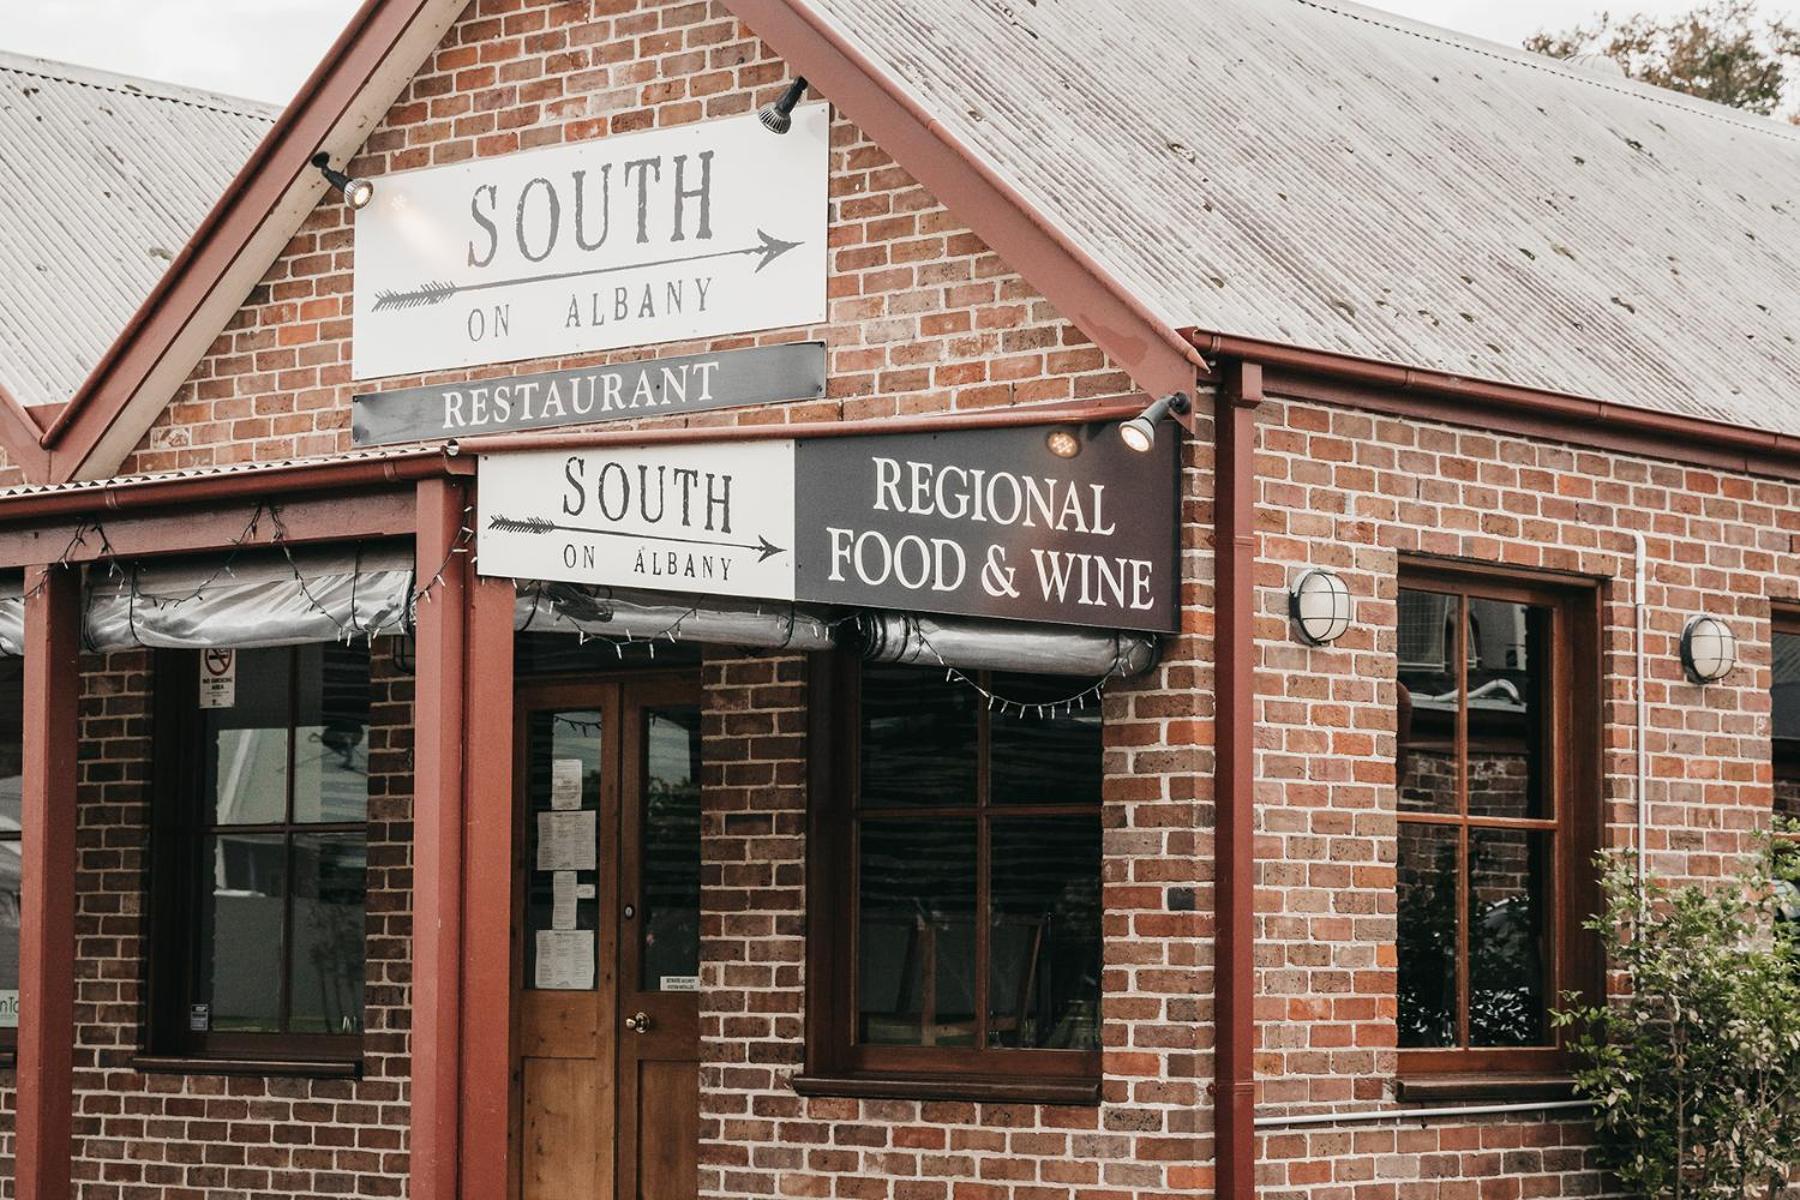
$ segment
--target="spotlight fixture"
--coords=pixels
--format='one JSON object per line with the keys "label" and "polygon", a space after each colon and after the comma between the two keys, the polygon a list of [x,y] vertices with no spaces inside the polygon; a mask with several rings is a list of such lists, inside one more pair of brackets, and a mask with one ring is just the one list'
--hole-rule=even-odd
{"label": "spotlight fixture", "polygon": [[765,128],[778,135],[785,134],[791,129],[793,111],[807,89],[807,81],[802,77],[796,77],[779,99],[763,106],[758,112],[759,119]]}
{"label": "spotlight fixture", "polygon": [[1290,613],[1303,640],[1312,645],[1327,645],[1341,637],[1349,628],[1352,618],[1351,596],[1345,581],[1334,572],[1319,568],[1306,570],[1297,580],[1290,591]]}
{"label": "spotlight fixture", "polygon": [[1184,393],[1175,392],[1154,401],[1139,415],[1123,423],[1120,427],[1120,434],[1126,445],[1135,452],[1146,453],[1154,446],[1157,426],[1167,414],[1184,415],[1189,411],[1189,399]]}
{"label": "spotlight fixture", "polygon": [[327,181],[342,194],[347,205],[355,211],[367,206],[373,198],[375,188],[373,182],[366,179],[349,177],[343,172],[331,167],[328,153],[321,151],[310,160]]}
{"label": "spotlight fixture", "polygon": [[1705,614],[1690,618],[1683,630],[1680,641],[1680,655],[1684,669],[1693,682],[1704,684],[1721,680],[1736,667],[1736,636],[1723,621]]}
{"label": "spotlight fixture", "polygon": [[1071,459],[1079,455],[1082,447],[1079,435],[1072,429],[1064,427],[1050,429],[1045,438],[1045,444],[1050,453],[1059,458]]}

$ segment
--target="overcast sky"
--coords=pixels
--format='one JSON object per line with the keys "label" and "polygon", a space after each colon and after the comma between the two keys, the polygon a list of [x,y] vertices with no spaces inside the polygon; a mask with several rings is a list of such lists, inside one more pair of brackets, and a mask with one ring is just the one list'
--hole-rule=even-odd
{"label": "overcast sky", "polygon": [[[0,22],[0,48],[284,104],[312,69],[357,6],[357,0],[0,0],[7,10]],[[1689,10],[1697,0],[1381,0],[1375,6],[1512,45],[1541,28],[1562,28],[1587,18],[1602,7],[1622,14],[1640,11],[1668,14]],[[1792,3],[1768,6],[1776,10],[1794,8]]]}

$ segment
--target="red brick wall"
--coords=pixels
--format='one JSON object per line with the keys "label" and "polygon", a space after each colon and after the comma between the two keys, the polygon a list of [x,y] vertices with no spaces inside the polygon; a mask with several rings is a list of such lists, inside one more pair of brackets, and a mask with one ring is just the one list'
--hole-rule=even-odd
{"label": "red brick wall", "polygon": [[[695,418],[692,423],[848,418],[1113,395],[1134,390],[1119,371],[881,151],[840,117],[832,130],[829,315],[824,326],[656,347],[664,355],[804,338],[827,341],[830,381],[825,402]],[[744,113],[779,94],[790,72],[714,2],[577,3],[515,0],[475,0],[351,164],[354,173],[371,175]],[[330,197],[315,211],[124,467],[125,472],[321,454],[349,448],[350,398],[355,391],[417,384],[416,377],[350,384],[352,232],[347,208]],[[532,363],[531,370],[602,363],[642,355],[633,349]],[[517,364],[445,373],[433,379],[501,377],[522,369]]]}
{"label": "red brick wall", "polygon": [[[1394,1071],[1394,630],[1397,562],[1406,552],[1497,561],[1603,577],[1605,585],[1606,802],[1615,845],[1631,825],[1629,533],[1650,538],[1654,868],[1668,877],[1717,877],[1768,813],[1767,600],[1793,594],[1800,510],[1788,485],[1279,400],[1262,411],[1259,606],[1260,1099],[1271,1114],[1391,1103]],[[1183,502],[1187,629],[1151,678],[1114,688],[1106,703],[1104,1103],[1089,1108],[799,1099],[786,1084],[802,1053],[805,687],[798,659],[710,656],[707,663],[702,1190],[710,1196],[825,1194],[903,1200],[1027,1200],[1198,1192],[1211,1184],[1211,455],[1203,439],[1190,448]],[[399,1193],[404,1166],[408,822],[403,683],[395,683],[390,771],[371,845],[370,1076],[358,1084],[138,1074],[124,1062],[139,1033],[143,774],[142,659],[116,655],[90,676],[82,819],[82,971],[78,1172],[89,1195]],[[695,423],[869,416],[1120,393],[1130,386],[1102,355],[853,126],[833,126],[830,311],[823,326],[655,349],[659,354],[812,336],[827,341],[831,375],[825,402],[693,419]],[[715,4],[477,0],[380,126],[353,167],[370,174],[745,112],[777,92],[789,73]],[[151,470],[334,452],[350,445],[348,354],[351,234],[342,205],[328,202],[311,217],[124,468]],[[1583,1195],[1596,1190],[1579,1126],[1527,1118],[1306,1128],[1263,1139],[1267,1196],[1343,1197]],[[1293,639],[1285,618],[1285,584],[1306,564],[1331,565],[1352,583],[1358,623],[1337,647],[1308,650]],[[1674,644],[1686,615],[1703,607],[1733,619],[1747,665],[1724,684],[1701,690],[1680,680]],[[457,373],[483,377],[636,356],[628,351]]]}
{"label": "red brick wall", "polygon": [[[1260,411],[1259,774],[1261,1101],[1267,1115],[1392,1104],[1395,1070],[1395,822],[1394,769],[1397,571],[1403,556],[1431,556],[1560,572],[1603,580],[1604,798],[1608,846],[1629,847],[1634,833],[1632,534],[1646,536],[1649,562],[1647,637],[1652,875],[1666,880],[1713,879],[1731,871],[1770,817],[1769,601],[1795,598],[1800,495],[1786,484],[1434,424],[1404,421],[1319,403],[1271,401]],[[1268,1135],[1261,1175],[1269,1197],[1422,1193],[1443,1180],[1522,1175],[1481,1186],[1480,1195],[1586,1194],[1600,1185],[1585,1169],[1582,1126],[1525,1120],[1410,1127],[1342,1125]],[[1307,648],[1290,634],[1284,589],[1305,567],[1318,565],[1340,572],[1356,600],[1352,630],[1332,648]],[[1683,678],[1677,646],[1686,617],[1703,610],[1728,619],[1739,637],[1741,667],[1723,682],[1700,688]]]}
{"label": "red brick wall", "polygon": [[[404,1195],[410,954],[411,678],[396,668],[388,645],[376,643],[371,736],[365,1069],[361,1080],[226,1076],[137,1070],[130,1061],[144,1041],[142,984],[148,947],[144,891],[149,836],[150,654],[118,653],[84,659],[78,833],[74,1179],[83,1200],[121,1200],[145,1196],[238,1197],[253,1195],[391,1197]],[[8,1150],[13,1096],[9,1078],[4,1101]],[[10,1161],[4,1185],[11,1195]]]}
{"label": "red brick wall", "polygon": [[702,977],[702,1196],[854,1196],[867,1200],[1040,1200],[1061,1196],[1158,1195],[1196,1190],[1205,1179],[1202,1097],[1211,1070],[1200,1050],[1212,1034],[1203,1022],[1202,917],[1193,911],[1196,877],[1195,751],[1168,748],[1192,724],[1192,667],[1173,662],[1145,681],[1113,688],[1104,699],[1106,762],[1103,856],[1105,960],[1102,987],[1105,1082],[1100,1106],[1077,1106],[798,1097],[787,1082],[804,1061],[806,691],[804,659],[710,656],[705,671]]}

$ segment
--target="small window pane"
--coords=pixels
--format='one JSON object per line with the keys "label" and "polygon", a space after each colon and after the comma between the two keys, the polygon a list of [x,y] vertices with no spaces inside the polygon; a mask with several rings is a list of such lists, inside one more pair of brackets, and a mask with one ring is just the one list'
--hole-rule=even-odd
{"label": "small window pane", "polygon": [[[1086,707],[1046,714],[1008,712],[990,716],[991,801],[997,804],[1099,804],[1102,764],[1100,707],[1091,696]],[[995,693],[1028,706],[1063,701],[1081,692],[1092,682],[1051,676],[995,674],[990,685]]]}
{"label": "small window pane", "polygon": [[1398,827],[1398,916],[1397,977],[1399,1045],[1404,1048],[1453,1046],[1457,1041],[1457,900],[1459,829],[1455,825],[1401,822]]}
{"label": "small window pane", "polygon": [[0,836],[20,831],[23,737],[23,694],[22,659],[15,657],[0,657]]}
{"label": "small window pane", "polygon": [[972,1046],[975,1042],[976,959],[976,834],[973,820],[866,820],[859,826],[858,967],[858,1041],[867,1044]]}
{"label": "small window pane", "polygon": [[1548,836],[1525,830],[1472,828],[1469,832],[1469,929],[1470,1045],[1481,1047],[1545,1045],[1544,1019],[1547,952],[1543,902],[1551,885],[1547,862]]}
{"label": "small window pane", "polygon": [[21,868],[21,843],[15,839],[0,841],[0,1029],[15,1029],[19,1023],[19,960]]}
{"label": "small window pane", "polygon": [[1397,722],[1397,769],[1400,811],[1451,813],[1458,811],[1458,778],[1455,743],[1459,706],[1455,627],[1460,602],[1456,596],[1403,589],[1399,596]]}
{"label": "small window pane", "polygon": [[989,1040],[990,1046],[1087,1050],[1098,1047],[1101,946],[1100,870],[1101,830],[1098,815],[996,820],[991,829]]}
{"label": "small window pane", "polygon": [[283,835],[268,835],[226,835],[204,838],[202,860],[210,870],[209,886],[203,888],[195,997],[209,1008],[211,1031],[279,1032],[286,881],[286,844]]}
{"label": "small window pane", "polygon": [[293,891],[290,1031],[300,1033],[361,1033],[363,1022],[366,859],[363,836],[298,834],[293,841],[294,886]]}
{"label": "small window pane", "polygon": [[645,788],[642,830],[641,907],[642,954],[640,988],[653,991],[685,987],[698,972],[700,887],[700,722],[698,708],[648,710],[645,715]]}
{"label": "small window pane", "polygon": [[1777,629],[1773,636],[1773,684],[1771,693],[1775,804],[1775,812],[1800,820],[1800,633]]}
{"label": "small window pane", "polygon": [[233,706],[203,711],[206,785],[214,822],[221,825],[271,824],[285,821],[289,762],[289,704],[292,682],[289,649],[238,650],[236,698]]}
{"label": "small window pane", "polygon": [[294,819],[296,823],[360,823],[366,820],[368,795],[368,730],[370,707],[370,671],[367,645],[349,646],[333,643],[308,645],[298,648],[298,680],[294,765],[295,774]]}
{"label": "small window pane", "polygon": [[1548,645],[1549,611],[1540,607],[1478,598],[1470,600],[1468,689],[1468,811],[1473,817],[1536,818],[1547,816],[1545,720],[1543,698],[1546,679],[1545,653]]}
{"label": "small window pane", "polygon": [[971,688],[945,680],[942,672],[903,667],[869,666],[863,672],[861,703],[861,784],[859,802],[863,808],[898,806],[972,806],[976,803],[978,722],[977,695]]}

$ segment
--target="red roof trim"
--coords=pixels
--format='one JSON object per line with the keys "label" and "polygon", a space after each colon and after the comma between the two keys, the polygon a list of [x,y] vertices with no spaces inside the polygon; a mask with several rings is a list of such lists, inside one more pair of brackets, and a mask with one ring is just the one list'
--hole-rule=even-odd
{"label": "red roof trim", "polygon": [[40,444],[50,451],[49,477],[59,481],[73,477],[290,190],[313,172],[309,160],[332,133],[415,20],[432,5],[432,0],[366,0],[305,83],[63,411],[42,434]]}

